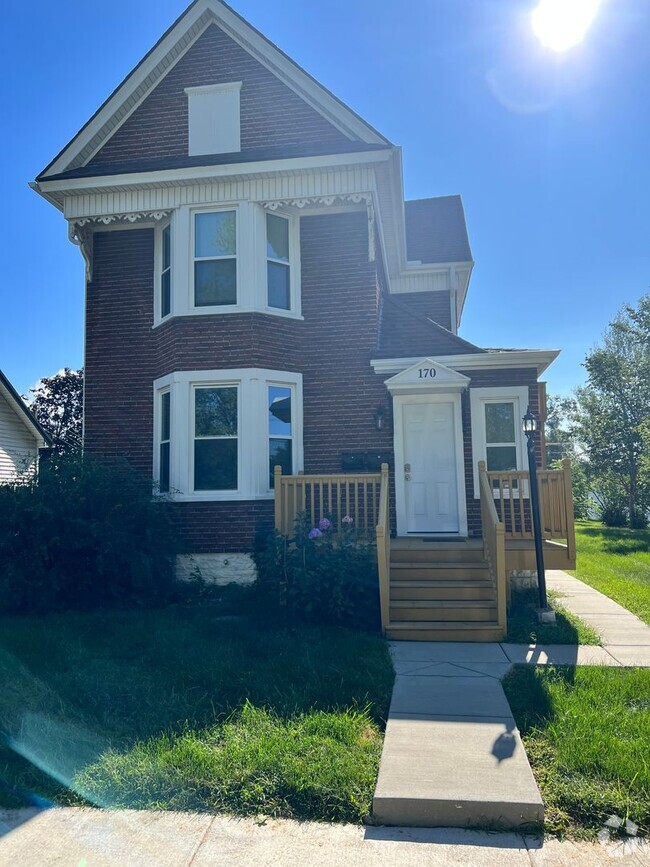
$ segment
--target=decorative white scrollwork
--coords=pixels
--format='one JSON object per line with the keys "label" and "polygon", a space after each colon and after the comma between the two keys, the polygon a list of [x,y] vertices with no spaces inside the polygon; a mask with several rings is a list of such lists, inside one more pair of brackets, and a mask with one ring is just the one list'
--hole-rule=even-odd
{"label": "decorative white scrollwork", "polygon": [[292,198],[277,200],[260,201],[259,205],[272,212],[282,208],[296,208],[300,210],[307,208],[329,207],[348,204],[365,204],[368,216],[368,231],[369,235],[368,254],[369,261],[374,261],[376,256],[375,243],[375,215],[373,197],[371,193],[354,193],[323,196]]}

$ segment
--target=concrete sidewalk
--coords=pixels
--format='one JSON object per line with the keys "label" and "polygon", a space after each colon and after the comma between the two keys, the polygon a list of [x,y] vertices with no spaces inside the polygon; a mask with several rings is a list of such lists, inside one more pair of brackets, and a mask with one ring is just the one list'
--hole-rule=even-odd
{"label": "concrete sidewalk", "polygon": [[646,844],[613,842],[605,845],[541,840],[516,834],[492,834],[466,830],[363,827],[273,820],[259,821],[197,814],[65,809],[0,811],[0,866],[5,867],[127,867],[269,867],[610,867],[650,867],[650,852]]}

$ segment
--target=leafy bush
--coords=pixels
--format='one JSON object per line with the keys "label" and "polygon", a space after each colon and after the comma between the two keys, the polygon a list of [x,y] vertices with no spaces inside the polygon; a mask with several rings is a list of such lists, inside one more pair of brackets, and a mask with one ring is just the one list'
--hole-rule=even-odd
{"label": "leafy bush", "polygon": [[52,610],[85,609],[101,606],[145,605],[162,602],[170,596],[174,587],[174,570],[177,545],[168,503],[152,498],[152,483],[121,462],[109,465],[87,458],[58,456],[41,466],[38,480],[26,477],[12,485],[0,486],[0,612],[23,612],[38,613]]}
{"label": "leafy bush", "polygon": [[367,534],[354,530],[351,518],[344,518],[339,529],[327,518],[321,520],[318,527],[310,527],[302,517],[297,523],[294,535],[289,538],[275,532],[256,552],[259,591],[266,604],[285,614],[290,620],[359,627],[372,630],[379,628],[380,620],[377,563],[375,545]]}

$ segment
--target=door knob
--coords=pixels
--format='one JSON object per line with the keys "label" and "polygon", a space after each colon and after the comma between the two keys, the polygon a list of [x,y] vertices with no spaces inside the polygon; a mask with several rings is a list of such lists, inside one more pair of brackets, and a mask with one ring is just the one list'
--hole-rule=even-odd
{"label": "door knob", "polygon": [[411,479],[411,474],[409,473],[405,473],[405,477],[404,475],[405,481],[410,481]]}

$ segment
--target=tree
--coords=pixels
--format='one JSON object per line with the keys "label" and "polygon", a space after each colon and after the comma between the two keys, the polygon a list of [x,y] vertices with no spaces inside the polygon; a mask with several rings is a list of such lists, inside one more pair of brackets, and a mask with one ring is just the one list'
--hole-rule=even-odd
{"label": "tree", "polygon": [[625,304],[606,332],[601,346],[595,347],[584,362],[588,375],[587,385],[577,390],[574,427],[588,461],[590,474],[607,493],[609,498],[620,496],[631,525],[644,522],[650,499],[646,467],[648,456],[648,438],[644,435],[650,419],[650,295],[645,295],[635,307]]}
{"label": "tree", "polygon": [[572,422],[576,412],[576,402],[574,398],[549,395],[547,399],[545,430],[547,466],[558,469],[562,458],[568,458],[571,462],[573,490],[574,514],[575,518],[588,518],[592,505],[585,458],[576,439],[575,431]]}
{"label": "tree", "polygon": [[41,379],[36,388],[30,389],[33,396],[29,408],[37,420],[52,437],[54,446],[58,451],[73,452],[81,450],[82,442],[83,396],[83,369],[76,370],[66,369],[51,377]]}

